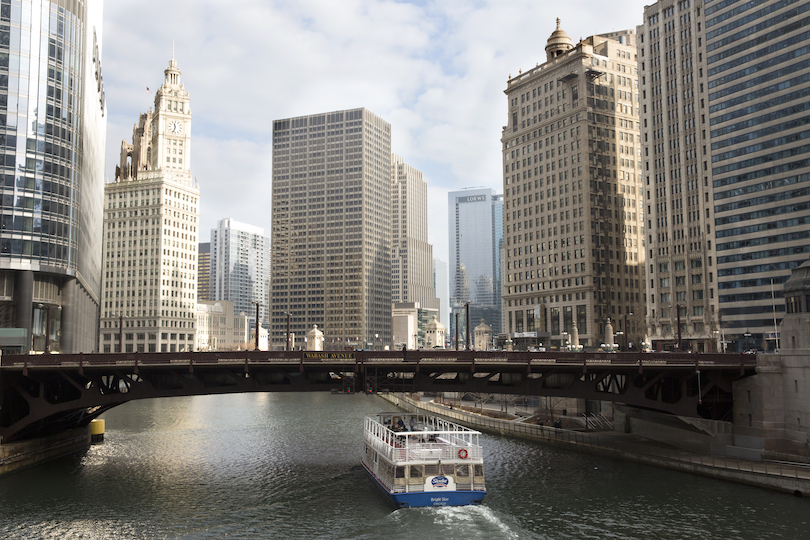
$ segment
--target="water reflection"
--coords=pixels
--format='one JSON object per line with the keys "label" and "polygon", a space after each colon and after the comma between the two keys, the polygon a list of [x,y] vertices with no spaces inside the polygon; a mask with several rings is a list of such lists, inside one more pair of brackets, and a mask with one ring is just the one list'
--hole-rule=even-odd
{"label": "water reflection", "polygon": [[359,464],[363,415],[393,408],[379,398],[364,396],[277,393],[161,399],[130,403],[108,412],[106,443],[77,454],[0,480],[0,538],[238,538],[474,538],[659,538],[799,538],[807,529],[807,501],[762,490],[594,456],[565,452],[527,441],[487,435],[483,437],[488,491],[483,507],[395,510],[367,479]]}

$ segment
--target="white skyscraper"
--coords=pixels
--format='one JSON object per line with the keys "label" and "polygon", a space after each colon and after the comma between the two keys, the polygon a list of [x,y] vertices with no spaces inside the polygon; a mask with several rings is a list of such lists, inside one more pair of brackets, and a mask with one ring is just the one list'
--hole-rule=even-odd
{"label": "white skyscraper", "polygon": [[446,262],[435,258],[434,257],[433,264],[434,288],[436,292],[436,296],[439,300],[440,305],[439,310],[439,320],[449,329],[450,307],[449,294],[448,267]]}
{"label": "white skyscraper", "polygon": [[427,184],[423,181],[422,173],[404,162],[403,158],[392,153],[392,234],[391,255],[392,303],[419,303],[421,308],[438,309],[439,305],[435,293],[432,268],[432,246],[428,242],[428,225]]}
{"label": "white skyscraper", "polygon": [[133,131],[132,143],[122,142],[120,165],[116,167],[116,181],[105,185],[103,267],[103,292],[99,344],[102,352],[120,351],[119,334],[123,339],[123,352],[190,351],[194,345],[196,310],[199,193],[190,171],[191,117],[189,94],[181,83],[176,61],[172,58],[165,72],[164,84],[156,91],[153,111],[142,114]]}
{"label": "white skyscraper", "polygon": [[245,313],[249,317],[251,329],[255,328],[255,302],[259,303],[259,318],[263,328],[268,328],[269,321],[270,283],[270,238],[264,234],[263,228],[241,223],[229,218],[218,221],[217,228],[211,230],[210,296],[212,301],[228,300],[234,302],[234,314]]}

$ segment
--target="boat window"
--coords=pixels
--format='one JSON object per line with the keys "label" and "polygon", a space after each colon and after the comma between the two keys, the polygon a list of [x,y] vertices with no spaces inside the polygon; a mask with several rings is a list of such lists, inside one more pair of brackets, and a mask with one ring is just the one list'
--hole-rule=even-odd
{"label": "boat window", "polygon": [[421,478],[423,475],[423,466],[421,465],[411,465],[410,468],[410,477],[413,478]]}
{"label": "boat window", "polygon": [[452,464],[442,464],[441,467],[441,473],[444,475],[450,475],[454,474],[455,468],[456,467]]}
{"label": "boat window", "polygon": [[477,476],[484,476],[483,465],[479,464],[476,464],[475,466],[474,464],[474,475]]}
{"label": "boat window", "polygon": [[439,468],[438,464],[428,464],[426,465],[425,466],[425,474],[426,476],[430,476],[437,475],[439,472]]}
{"label": "boat window", "polygon": [[405,478],[405,467],[403,466],[397,466],[395,472],[395,477],[398,478]]}
{"label": "boat window", "polygon": [[462,477],[466,477],[469,476],[469,465],[464,464],[466,465],[457,465],[456,468],[456,476]]}

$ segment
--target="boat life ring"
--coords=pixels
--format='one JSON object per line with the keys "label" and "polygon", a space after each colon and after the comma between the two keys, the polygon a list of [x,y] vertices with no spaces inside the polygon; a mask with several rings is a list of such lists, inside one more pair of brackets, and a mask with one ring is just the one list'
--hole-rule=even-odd
{"label": "boat life ring", "polygon": [[458,457],[461,459],[465,459],[468,457],[468,453],[466,449],[462,448],[458,451]]}

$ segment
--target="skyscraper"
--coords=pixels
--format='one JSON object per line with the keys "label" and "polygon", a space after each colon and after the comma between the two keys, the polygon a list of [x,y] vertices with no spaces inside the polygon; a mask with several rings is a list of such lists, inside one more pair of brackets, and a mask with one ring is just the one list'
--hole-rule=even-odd
{"label": "skyscraper", "polygon": [[449,313],[450,299],[449,290],[448,267],[446,262],[434,257],[433,264],[434,288],[436,292],[436,296],[439,300],[439,319],[444,325],[446,329],[449,328]]}
{"label": "skyscraper", "polygon": [[0,162],[3,194],[0,209],[0,329],[0,348],[4,352],[21,352],[50,350],[69,353],[90,352],[96,349],[101,282],[102,214],[106,117],[102,64],[102,2],[23,1],[13,3],[5,1],[0,4],[0,99]]}
{"label": "skyscraper", "polygon": [[648,210],[650,337],[662,347],[676,347],[679,340],[683,349],[719,350],[727,340],[727,350],[776,348],[776,327],[785,310],[779,287],[810,254],[808,221],[810,193],[803,185],[810,169],[806,108],[810,81],[805,74],[808,60],[802,15],[810,6],[810,2],[737,2],[668,0],[645,7],[644,25],[638,27],[644,128],[646,132],[644,181]]}
{"label": "skyscraper", "polygon": [[459,313],[459,334],[461,342],[466,328],[466,303],[470,303],[471,332],[483,317],[497,335],[501,330],[501,251],[503,240],[503,198],[487,187],[448,193],[449,213],[450,293],[451,319],[449,323],[450,335],[455,336],[455,314]]}
{"label": "skyscraper", "polygon": [[249,316],[249,328],[255,329],[255,303],[259,303],[259,320],[263,327],[267,328],[269,323],[270,283],[270,238],[264,234],[263,228],[238,222],[229,218],[218,221],[217,228],[211,230],[211,256],[210,289],[211,300],[216,301],[228,300],[233,302],[233,310],[236,315],[243,313]]}
{"label": "skyscraper", "polygon": [[428,223],[427,186],[422,177],[422,173],[404,162],[400,156],[392,154],[392,233],[391,258],[392,303],[419,303],[422,308],[438,309],[439,305],[433,284],[432,257],[432,247],[428,242]]}
{"label": "skyscraper", "polygon": [[210,286],[211,264],[211,242],[200,243],[198,249],[198,270],[197,297],[198,303],[210,300]]}
{"label": "skyscraper", "polygon": [[102,352],[166,352],[192,350],[194,343],[196,313],[199,194],[190,170],[191,132],[191,113],[189,95],[180,80],[180,71],[173,57],[164,73],[164,82],[155,94],[154,109],[142,114],[133,129],[133,143],[122,142],[120,163],[116,168],[116,181],[105,185],[103,262],[104,278],[99,342]]}
{"label": "skyscraper", "polygon": [[644,333],[643,213],[640,177],[638,106],[635,35],[632,30],[592,36],[574,45],[559,23],[546,44],[546,62],[507,81],[508,123],[502,134],[505,244],[504,285],[505,331],[516,337],[516,345],[538,343],[566,345],[576,324],[581,346],[598,346],[605,342],[605,327],[609,318],[616,332],[630,332],[628,343],[642,341]]}
{"label": "skyscraper", "polygon": [[383,338],[387,345],[392,340],[391,287],[391,129],[388,123],[363,108],[273,121],[272,270],[273,275],[271,341],[274,348],[284,348],[288,313],[292,332],[302,336],[316,324],[324,333],[324,347],[328,349],[356,348]]}

